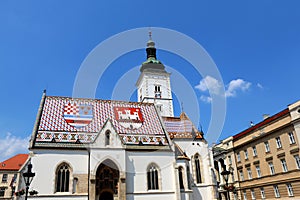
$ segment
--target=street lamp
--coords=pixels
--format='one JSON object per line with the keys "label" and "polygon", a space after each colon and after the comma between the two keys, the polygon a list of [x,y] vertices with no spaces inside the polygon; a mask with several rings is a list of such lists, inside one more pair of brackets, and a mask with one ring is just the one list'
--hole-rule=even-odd
{"label": "street lamp", "polygon": [[224,171],[221,172],[221,174],[223,177],[226,183],[226,196],[227,198],[226,199],[230,200],[229,192],[228,187],[228,182],[229,176],[231,173],[231,172],[226,170],[225,168]]}
{"label": "street lamp", "polygon": [[23,176],[26,186],[25,200],[27,200],[29,187],[32,181],[34,176],[35,176],[35,173],[32,173],[32,164],[30,163],[29,165],[28,163],[27,172],[23,173]]}

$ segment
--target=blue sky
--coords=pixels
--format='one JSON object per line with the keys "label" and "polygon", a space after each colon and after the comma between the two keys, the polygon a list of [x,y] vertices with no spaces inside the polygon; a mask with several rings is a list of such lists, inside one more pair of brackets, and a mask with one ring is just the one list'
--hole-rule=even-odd
{"label": "blue sky", "polygon": [[[42,92],[46,87],[48,95],[63,96],[72,96],[73,85],[78,69],[85,58],[99,43],[116,34],[130,29],[142,27],[161,27],[171,29],[185,34],[194,39],[205,48],[219,69],[228,93],[227,102],[227,110],[225,124],[220,139],[236,134],[248,127],[251,121],[256,123],[262,120],[262,114],[274,114],[284,109],[289,104],[299,100],[299,84],[300,24],[299,0],[281,1],[270,0],[260,1],[256,0],[247,2],[237,1],[140,1],[78,1],[74,0],[66,1],[19,1],[1,0],[0,5],[0,86],[1,95],[0,106],[0,153],[0,160],[26,149],[26,143],[33,127]],[[172,53],[158,50],[158,58],[164,63],[180,71],[189,81],[194,88],[200,103],[201,117],[201,123],[203,130],[207,130],[210,119],[210,110],[209,95],[203,84],[206,77],[197,77],[189,67],[187,62]],[[138,50],[120,57],[113,63],[99,84],[96,97],[105,99],[110,98],[112,87],[118,79],[110,77],[119,77],[127,71],[143,62],[145,58],[145,50]],[[152,38],[155,40],[155,31]]]}

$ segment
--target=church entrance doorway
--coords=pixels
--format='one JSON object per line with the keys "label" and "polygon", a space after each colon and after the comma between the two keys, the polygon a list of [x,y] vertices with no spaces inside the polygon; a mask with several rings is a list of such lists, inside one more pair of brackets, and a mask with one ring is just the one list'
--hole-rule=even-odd
{"label": "church entrance doorway", "polygon": [[118,188],[120,175],[119,170],[116,164],[112,161],[108,159],[108,160],[103,161],[99,166],[96,173],[96,199],[103,200],[113,200],[115,197],[118,198]]}
{"label": "church entrance doorway", "polygon": [[102,192],[99,198],[99,200],[113,200],[113,194],[110,192]]}

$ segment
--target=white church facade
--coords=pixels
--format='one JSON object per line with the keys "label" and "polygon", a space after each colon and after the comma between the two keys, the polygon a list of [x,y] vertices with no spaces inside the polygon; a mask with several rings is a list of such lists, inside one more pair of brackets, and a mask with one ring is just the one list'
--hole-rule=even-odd
{"label": "white church facade", "polygon": [[60,199],[71,200],[150,200],[158,198],[172,200],[199,200],[216,199],[216,186],[213,177],[212,155],[201,131],[197,130],[185,113],[181,113],[180,117],[174,117],[172,93],[170,82],[170,74],[165,71],[165,67],[156,57],[155,43],[151,39],[147,44],[147,61],[143,63],[140,69],[141,73],[136,85],[137,86],[138,102],[131,102],[51,96],[47,96],[45,92],[42,97],[30,143],[30,161],[36,174],[29,188],[39,191],[38,195],[31,196],[27,199],[40,199],[55,200]]}

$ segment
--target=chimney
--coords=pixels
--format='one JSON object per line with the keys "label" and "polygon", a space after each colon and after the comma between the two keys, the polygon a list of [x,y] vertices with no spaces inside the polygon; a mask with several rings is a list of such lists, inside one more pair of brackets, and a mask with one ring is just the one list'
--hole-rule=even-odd
{"label": "chimney", "polygon": [[270,117],[270,115],[268,114],[263,114],[263,118],[264,120]]}

